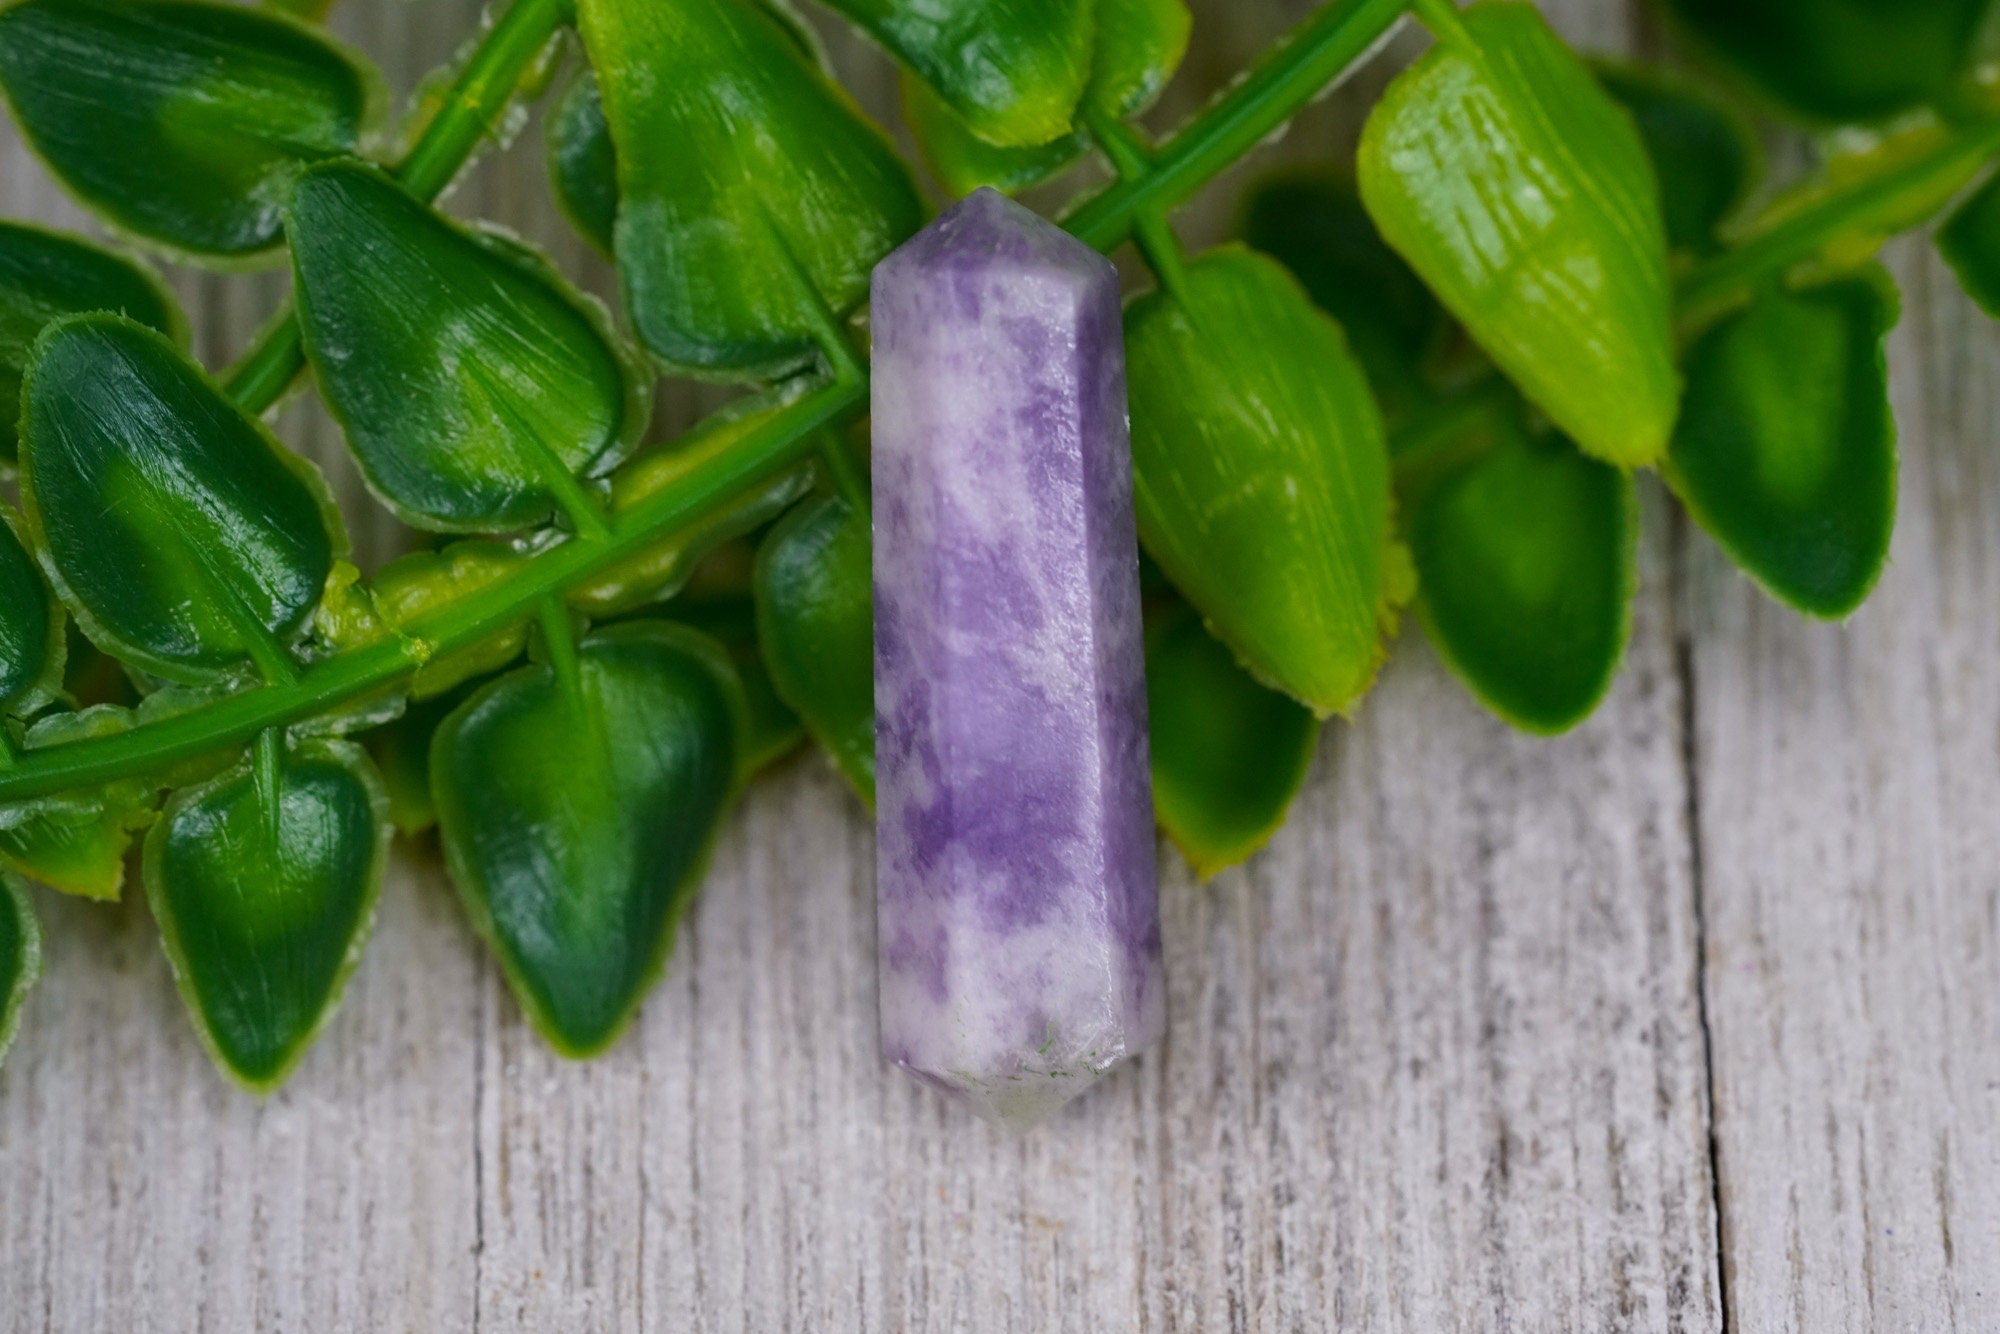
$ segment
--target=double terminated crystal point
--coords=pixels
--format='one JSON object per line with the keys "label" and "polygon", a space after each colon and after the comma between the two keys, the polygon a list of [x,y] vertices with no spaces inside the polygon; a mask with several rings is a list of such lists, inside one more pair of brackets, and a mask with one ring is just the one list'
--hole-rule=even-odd
{"label": "double terminated crystal point", "polygon": [[1021,1127],[1047,1114],[1163,1033],[1164,1010],[1133,498],[1117,276],[1105,258],[996,192],[984,189],[951,209],[877,267],[872,285],[874,570],[880,1001],[884,1054],[993,1119]]}

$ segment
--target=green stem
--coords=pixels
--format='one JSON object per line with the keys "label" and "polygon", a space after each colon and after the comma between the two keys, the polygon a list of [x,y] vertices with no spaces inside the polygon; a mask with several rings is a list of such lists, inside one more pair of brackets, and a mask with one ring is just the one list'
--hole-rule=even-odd
{"label": "green stem", "polygon": [[1141,255],[1164,291],[1185,307],[1184,297],[1187,289],[1183,253],[1178,239],[1167,220],[1157,212],[1147,211],[1135,220],[1133,238]]}
{"label": "green stem", "polygon": [[277,319],[227,374],[223,386],[226,393],[251,416],[260,415],[284,394],[305,363],[301,329],[294,314],[285,306]]}
{"label": "green stem", "polygon": [[574,0],[517,0],[484,36],[446,94],[437,111],[394,174],[410,193],[427,201],[437,198],[506,112],[520,84],[547,47],[551,38],[574,18]]}
{"label": "green stem", "polygon": [[[700,431],[677,445],[691,460],[678,482],[617,517],[602,541],[564,541],[534,555],[509,578],[400,627],[401,633],[312,664],[294,682],[249,688],[202,706],[118,733],[28,752],[12,770],[0,771],[0,802],[16,801],[136,774],[245,743],[260,730],[322,715],[360,696],[392,686],[432,658],[468,646],[531,618],[543,599],[574,587],[667,534],[810,456],[823,429],[851,420],[866,409],[866,380],[837,380],[796,400],[733,441]],[[1170,207],[1259,143],[1367,52],[1403,13],[1403,0],[1339,0],[1306,21],[1278,53],[1161,147],[1147,180],[1116,184],[1069,219],[1069,229],[1099,249],[1112,249],[1143,210]],[[518,0],[517,7],[543,5],[546,0]]]}
{"label": "green stem", "polygon": [[1153,174],[1152,157],[1153,150],[1144,144],[1137,133],[1106,109],[1092,102],[1086,102],[1082,113],[1085,126],[1109,159],[1122,180],[1135,183]]}
{"label": "green stem", "polygon": [[[1138,249],[1162,288],[1178,301],[1185,292],[1185,268],[1181,247],[1166,217],[1166,206],[1160,203],[1140,210],[1133,219],[1132,236]],[[1138,189],[1154,175],[1153,153],[1134,130],[1102,108],[1088,104],[1084,110],[1085,123],[1116,169],[1122,182]]]}
{"label": "green stem", "polygon": [[1418,20],[1440,41],[1461,45],[1469,42],[1461,14],[1454,0],[1411,0],[1411,7]]}
{"label": "green stem", "polygon": [[580,709],[582,696],[580,668],[568,606],[559,594],[551,594],[543,599],[538,609],[538,618],[543,646],[560,692],[573,708]]}
{"label": "green stem", "polygon": [[269,727],[258,733],[254,748],[254,780],[259,800],[265,815],[265,832],[268,842],[267,856],[277,857],[282,843],[282,777],[284,753],[284,730],[279,727]]}
{"label": "green stem", "polygon": [[[447,91],[437,111],[394,174],[414,196],[429,202],[443,191],[506,110],[519,85],[558,30],[573,18],[573,0],[517,0],[484,36]],[[300,329],[293,314],[282,313],[224,379],[225,391],[248,413],[259,415],[281,397],[305,364]]]}
{"label": "green stem", "polygon": [[0,802],[12,801],[146,772],[242,743],[267,726],[281,726],[330,711],[346,701],[396,683],[430,659],[473,644],[532,617],[543,599],[570,589],[715,506],[803,461],[812,451],[819,430],[852,417],[862,408],[862,395],[851,388],[835,386],[801,397],[735,440],[696,437],[682,445],[691,462],[678,483],[622,514],[601,543],[566,541],[535,555],[507,580],[399,627],[399,633],[308,666],[294,683],[249,688],[209,704],[123,732],[27,753],[13,770],[0,773]]}
{"label": "green stem", "polygon": [[1680,282],[1676,293],[1679,323],[1684,332],[1698,330],[1702,324],[1753,294],[1756,289],[1816,254],[1844,234],[1907,221],[1900,216],[1910,203],[1971,172],[2000,151],[2000,115],[1965,123],[1929,151],[1893,169],[1829,193],[1825,198],[1692,269]]}
{"label": "green stem", "polygon": [[294,659],[266,633],[259,635],[252,635],[246,638],[246,648],[253,664],[264,681],[270,684],[288,684],[298,680],[299,670]]}
{"label": "green stem", "polygon": [[838,431],[828,430],[821,433],[821,447],[820,456],[836,491],[854,513],[864,516],[870,515],[872,504],[869,483],[857,467]]}
{"label": "green stem", "polygon": [[1407,0],[1334,0],[1302,23],[1284,45],[1159,149],[1146,180],[1109,190],[1079,207],[1064,224],[1081,239],[1101,250],[1112,250],[1146,209],[1170,209],[1264,141],[1303,106],[1334,83],[1386,35],[1406,11]]}

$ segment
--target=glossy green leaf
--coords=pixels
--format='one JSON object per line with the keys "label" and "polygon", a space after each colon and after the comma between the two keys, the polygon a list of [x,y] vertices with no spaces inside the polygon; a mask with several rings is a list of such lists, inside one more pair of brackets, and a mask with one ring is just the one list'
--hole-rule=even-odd
{"label": "glossy green leaf", "polygon": [[1953,269],[1962,287],[1989,316],[2000,320],[2000,177],[1995,177],[1957,208],[1938,233],[1937,243],[1942,254]]}
{"label": "glossy green leaf", "polygon": [[181,340],[185,328],[177,306],[157,278],[133,261],[81,238],[13,222],[0,221],[0,463],[15,457],[20,382],[33,341],[47,323],[63,315],[93,311],[115,311]]}
{"label": "glossy green leaf", "polygon": [[[608,259],[612,255],[618,199],[617,155],[604,114],[601,94],[594,71],[584,68],[551,107],[544,124],[552,186],[560,207],[578,232]],[[806,59],[819,60],[815,38],[779,0],[765,7],[785,27]]]}
{"label": "glossy green leaf", "polygon": [[[1068,127],[1060,137],[1034,146],[1002,146],[982,137],[922,79],[905,73],[902,83],[905,116],[931,169],[950,194],[962,196],[988,185],[1012,193],[1045,179],[1081,157],[1092,146],[1088,134]],[[1115,117],[1132,116],[1151,104],[1185,55],[1192,19],[1183,0],[1098,0],[1092,75],[1084,101]]]}
{"label": "glossy green leaf", "polygon": [[39,929],[25,888],[12,876],[0,870],[0,1060],[4,1058],[18,1029],[22,1003],[41,973],[41,955]]}
{"label": "glossy green leaf", "polygon": [[867,806],[874,803],[874,730],[872,581],[869,521],[837,496],[822,496],[799,506],[771,531],[759,547],[753,581],[758,634],[775,687]]}
{"label": "glossy green leaf", "polygon": [[36,564],[21,542],[14,513],[0,506],[0,712],[26,713],[48,696],[59,683],[63,660],[63,628],[59,611]]}
{"label": "glossy green leaf", "polygon": [[1440,655],[1485,705],[1508,722],[1529,731],[1553,735],[1575,726],[1598,705],[1616,672],[1630,631],[1639,523],[1634,483],[1628,474],[1583,454],[1555,432],[1532,436],[1509,418],[1486,424],[1462,455],[1424,473],[1405,495],[1406,533],[1419,577],[1418,613]]}
{"label": "glossy green leaf", "polygon": [[1133,116],[1153,105],[1187,53],[1192,27],[1192,14],[1184,0],[1097,0],[1097,25],[1091,83],[1086,96],[1097,108],[1120,118]]}
{"label": "glossy green leaf", "polygon": [[527,666],[481,688],[445,721],[432,743],[432,779],[443,849],[474,927],[495,951],[512,988],[531,1020],[556,1049],[571,1057],[593,1054],[614,1042],[665,965],[677,919],[691,897],[722,812],[735,789],[742,735],[742,703],[724,650],[696,632],[658,622],[629,622],[594,633],[579,645],[567,674],[543,663]]}
{"label": "glossy green leaf", "polygon": [[252,1091],[265,1092],[281,1083],[330,1016],[371,926],[389,841],[385,798],[365,754],[351,744],[320,741],[291,747],[260,743],[254,756],[201,786],[177,793],[145,842],[147,894],[184,1000],[209,1051],[223,1070]]}
{"label": "glossy green leaf", "polygon": [[1673,249],[1708,255],[1719,247],[1719,228],[1743,205],[1761,170],[1760,153],[1749,126],[1729,107],[1692,84],[1657,69],[1599,64],[1596,73],[1604,88],[1632,115],[1660,183],[1660,196],[1668,242]]}
{"label": "glossy green leaf", "polygon": [[198,0],[25,0],[0,11],[0,82],[29,141],[57,175],[86,202],[118,226],[185,252],[234,257],[262,250],[278,240],[289,181],[303,163],[356,150],[374,109],[375,83],[354,58],[313,28],[271,11]]}
{"label": "glossy green leaf", "polygon": [[1210,252],[1187,265],[1181,293],[1153,292],[1127,307],[1126,340],[1138,522],[1141,539],[1164,571],[1254,673],[1324,716],[1351,709],[1374,679],[1398,591],[1390,533],[1390,480],[1382,422],[1364,377],[1337,325],[1320,313],[1281,265],[1232,245]]}
{"label": "glossy green leaf", "polygon": [[1825,618],[1844,618],[1867,597],[1886,561],[1894,520],[1896,481],[1895,429],[1888,394],[1884,342],[1898,315],[1898,301],[1886,275],[1877,270],[1807,290],[1772,289],[1698,339],[1685,357],[1689,392],[1664,474],[1698,523],[1772,595],[1801,611]]}
{"label": "glossy green leaf", "polygon": [[1068,133],[1091,74],[1094,9],[1092,0],[961,0],[941,5],[932,0],[826,0],[829,6],[853,20],[924,81],[978,137],[994,145],[1024,147],[1045,144]]}
{"label": "glossy green leaf", "polygon": [[81,814],[73,820],[59,813],[42,814],[0,831],[0,866],[64,893],[93,900],[114,901],[121,898],[125,875],[125,862],[135,834],[152,822],[152,808],[143,805]]}
{"label": "glossy green leaf", "polygon": [[290,232],[300,324],[316,378],[369,483],[397,515],[415,526],[448,531],[505,531],[537,524],[562,507],[595,510],[575,478],[602,474],[627,456],[649,421],[649,380],[627,365],[603,317],[545,264],[517,245],[467,231],[412,197],[378,169],[356,162],[331,162],[305,172],[292,197]]}
{"label": "glossy green leaf", "polygon": [[974,133],[927,84],[907,72],[901,80],[903,115],[920,147],[925,165],[950,195],[963,196],[987,186],[1012,194],[1045,180],[1082,158],[1091,146],[1088,134],[1076,129],[1048,143],[1026,147],[1004,147],[991,144]]}
{"label": "glossy green leaf", "polygon": [[1240,232],[1249,246],[1272,256],[1292,272],[1316,305],[1336,319],[1377,393],[1387,398],[1407,398],[1422,389],[1417,368],[1450,326],[1442,308],[1412,270],[1381,238],[1363,206],[1353,181],[1328,171],[1307,170],[1270,178],[1252,191],[1245,202]]}
{"label": "glossy green leaf", "polygon": [[22,427],[22,490],[31,532],[57,588],[87,634],[108,651],[175,681],[204,681],[254,658],[267,674],[285,674],[284,652],[305,624],[344,539],[324,484],[309,466],[285,450],[161,335],[116,315],[85,315],[53,323],[37,340],[25,382]]}
{"label": "glossy green leaf", "polygon": [[1208,633],[1192,608],[1177,603],[1147,628],[1146,667],[1153,789],[1158,821],[1204,879],[1255,854],[1281,825],[1308,772],[1320,731],[1320,721],[1296,701],[1259,683],[1243,669],[1229,649]]}
{"label": "glossy green leaf", "polygon": [[1845,122],[1880,119],[1917,105],[1948,98],[1974,55],[1977,35],[1991,10],[1991,0],[1671,0],[1662,0],[1664,7],[1702,47],[1768,97],[1810,121]]}
{"label": "glossy green leaf", "polygon": [[612,253],[618,201],[617,160],[595,75],[586,70],[577,77],[550,108],[545,124],[550,172],[557,200],[576,230],[607,258]]}
{"label": "glossy green leaf", "polygon": [[1622,466],[1648,465],[1664,454],[1678,405],[1665,236],[1657,185],[1634,124],[1529,5],[1483,0],[1392,85],[1367,122],[1359,157],[1360,194],[1387,242],[1405,257],[1498,365],[1587,452]]}
{"label": "glossy green leaf", "polygon": [[667,365],[693,372],[737,377],[776,374],[813,358],[828,311],[841,316],[865,300],[872,265],[920,226],[924,210],[907,172],[883,136],[803,53],[780,20],[749,0],[580,0],[579,15],[617,155],[620,199],[614,244],[626,302],[641,339]]}

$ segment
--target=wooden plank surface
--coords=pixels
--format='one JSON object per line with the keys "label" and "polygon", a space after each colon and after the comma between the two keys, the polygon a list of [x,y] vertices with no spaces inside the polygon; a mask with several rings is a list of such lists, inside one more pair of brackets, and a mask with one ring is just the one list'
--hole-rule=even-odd
{"label": "wooden plank surface", "polygon": [[[1902,246],[1909,309],[1893,353],[1907,460],[1896,569],[1851,630],[1806,627],[1762,602],[1649,493],[1645,580],[1630,663],[1606,709],[1574,737],[1534,742],[1485,718],[1411,636],[1354,726],[1332,728],[1295,816],[1265,856],[1203,888],[1167,858],[1168,1044],[1039,1131],[1017,1138],[974,1124],[878,1064],[873,1021],[872,839],[855,805],[818,761],[793,761],[746,799],[659,989],[629,1039],[597,1063],[566,1064],[537,1043],[465,927],[431,851],[399,853],[374,940],[339,1017],[292,1083],[262,1106],[223,1086],[189,1034],[142,902],[107,909],[40,895],[50,967],[0,1081],[0,1330],[1217,1329],[1988,1329],[2000,1327],[2000,962],[2000,758],[2000,464],[1990,446],[2000,342],[1916,246]],[[337,25],[405,87],[470,31],[468,0],[350,0]],[[534,135],[473,174],[451,203],[546,242],[572,271],[604,276],[553,220]],[[1169,123],[1309,6],[1196,2],[1197,37]],[[283,286],[271,277],[178,280],[213,364],[246,341]],[[1380,71],[1314,109],[1263,163],[1343,152]],[[334,473],[363,550],[382,554],[398,535],[368,514],[323,417],[294,408],[283,430]],[[0,214],[83,221],[0,128]],[[1546,0],[1568,35],[1608,50],[1642,39],[1625,0]],[[836,34],[831,53],[872,111],[895,110],[879,59]],[[1191,240],[1221,234],[1240,171],[1185,219]],[[682,421],[709,399],[673,389],[665,416]]]}
{"label": "wooden plank surface", "polygon": [[1805,625],[1759,598],[1703,543],[1691,551],[1696,779],[1707,932],[1707,980],[1729,1295],[1743,1330],[1989,1330],[2000,1328],[2000,842],[2000,459],[1994,448],[2000,337],[1956,290],[1946,266],[1919,244],[1902,243],[1893,254],[1907,309],[1890,349],[1903,458],[1894,562],[1876,596],[1846,630]]}

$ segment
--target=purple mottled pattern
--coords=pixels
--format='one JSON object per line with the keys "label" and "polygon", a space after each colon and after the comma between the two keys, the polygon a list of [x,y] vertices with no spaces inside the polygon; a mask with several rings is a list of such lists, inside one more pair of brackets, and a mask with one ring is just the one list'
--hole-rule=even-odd
{"label": "purple mottled pattern", "polygon": [[956,205],[876,268],[872,288],[875,667],[881,1025],[886,1056],[994,1119],[1022,1126],[1047,1114],[1163,1033],[1164,1013],[1139,587],[1117,274],[1105,258],[1004,196],[986,189]]}

